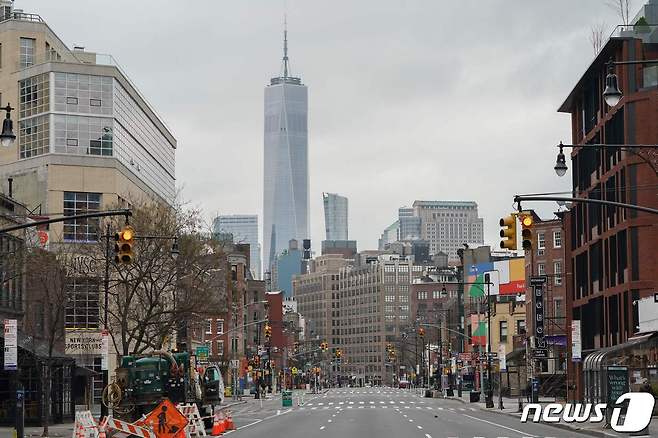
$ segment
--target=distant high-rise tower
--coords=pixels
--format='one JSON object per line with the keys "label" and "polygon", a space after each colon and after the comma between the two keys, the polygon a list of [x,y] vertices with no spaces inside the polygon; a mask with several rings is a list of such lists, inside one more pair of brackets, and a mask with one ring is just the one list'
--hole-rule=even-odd
{"label": "distant high-rise tower", "polygon": [[250,269],[255,279],[261,279],[261,257],[260,253],[261,247],[258,241],[258,215],[220,215],[213,220],[213,231],[217,234],[231,234],[233,243],[246,243],[250,245]]}
{"label": "distant high-rise tower", "polygon": [[290,76],[287,48],[287,27],[284,32],[283,76],[271,78],[270,83],[265,89],[264,102],[264,229],[263,237],[264,253],[266,262],[265,269],[269,271],[278,254],[288,248],[288,243],[292,238],[301,241],[309,237],[309,205],[308,140],[307,120],[308,116],[308,90],[299,77]]}
{"label": "distant high-rise tower", "polygon": [[334,241],[339,240],[348,240],[348,198],[332,193],[323,193],[323,199],[325,220],[326,240],[330,240]]}

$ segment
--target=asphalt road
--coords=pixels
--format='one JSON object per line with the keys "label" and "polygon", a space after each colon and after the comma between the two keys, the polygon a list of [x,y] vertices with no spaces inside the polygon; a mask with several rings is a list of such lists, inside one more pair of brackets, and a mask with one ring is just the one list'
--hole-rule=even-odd
{"label": "asphalt road", "polygon": [[541,424],[521,424],[518,418],[486,411],[452,400],[422,398],[410,391],[387,388],[338,388],[317,396],[305,395],[304,405],[300,406],[296,395],[293,408],[282,408],[280,397],[264,401],[261,409],[260,402],[253,400],[234,411],[233,418],[238,430],[227,433],[236,438],[251,437],[320,438],[324,437],[395,438],[505,437],[509,438],[532,437],[581,437],[590,436]]}

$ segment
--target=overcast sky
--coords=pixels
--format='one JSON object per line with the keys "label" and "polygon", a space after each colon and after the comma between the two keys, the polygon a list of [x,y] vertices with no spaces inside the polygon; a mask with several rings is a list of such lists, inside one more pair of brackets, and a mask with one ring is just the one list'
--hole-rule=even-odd
{"label": "overcast sky", "polygon": [[[417,200],[476,200],[485,224],[485,243],[498,245],[498,219],[511,211],[513,194],[570,190],[570,175],[558,179],[553,170],[558,141],[570,142],[570,116],[555,112],[595,55],[589,39],[591,25],[606,22],[606,36],[620,20],[604,0],[416,0],[286,0],[211,0],[16,0],[16,7],[41,15],[67,45],[85,45],[87,50],[112,54],[171,127],[178,141],[176,176],[184,198],[203,208],[209,218],[214,214],[258,214],[262,227],[263,122],[263,87],[281,71],[283,7],[288,10],[289,48],[292,70],[309,88],[309,154],[312,239],[316,250],[325,234],[321,195],[324,190],[349,197],[349,236],[358,240],[359,249],[375,249],[380,232],[397,218],[397,208]],[[551,216],[557,205],[535,205],[546,218]],[[643,2],[636,0],[631,17]]]}

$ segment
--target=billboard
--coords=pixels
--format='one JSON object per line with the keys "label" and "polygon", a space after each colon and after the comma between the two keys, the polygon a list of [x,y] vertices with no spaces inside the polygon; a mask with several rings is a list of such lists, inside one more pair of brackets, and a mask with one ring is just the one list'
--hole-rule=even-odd
{"label": "billboard", "polygon": [[98,331],[82,331],[67,330],[65,334],[65,354],[70,355],[102,355],[105,351],[105,345],[107,345],[102,332]]}
{"label": "billboard", "polygon": [[490,287],[490,295],[511,295],[524,294],[526,289],[525,278],[525,260],[523,257],[505,260],[468,265],[466,283],[483,283],[466,285],[469,297],[477,297],[486,296],[487,292],[487,286],[485,283],[485,274],[489,274]]}

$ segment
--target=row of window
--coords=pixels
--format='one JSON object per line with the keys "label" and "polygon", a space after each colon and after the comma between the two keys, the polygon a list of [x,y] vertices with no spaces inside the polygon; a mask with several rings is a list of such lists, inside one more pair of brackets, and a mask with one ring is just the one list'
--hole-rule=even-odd
{"label": "row of window", "polygon": [[[553,261],[553,271],[552,276],[554,285],[558,286],[562,285],[562,261]],[[550,275],[546,271],[546,267],[544,263],[537,263],[537,274],[541,276],[542,275]]]}
{"label": "row of window", "polygon": [[[537,247],[539,251],[542,251],[537,255],[543,255],[543,250],[546,249],[546,238],[545,233],[541,232],[537,232]],[[562,248],[562,237],[561,230],[556,230],[558,231],[553,231],[552,236],[552,240],[553,248]]]}

